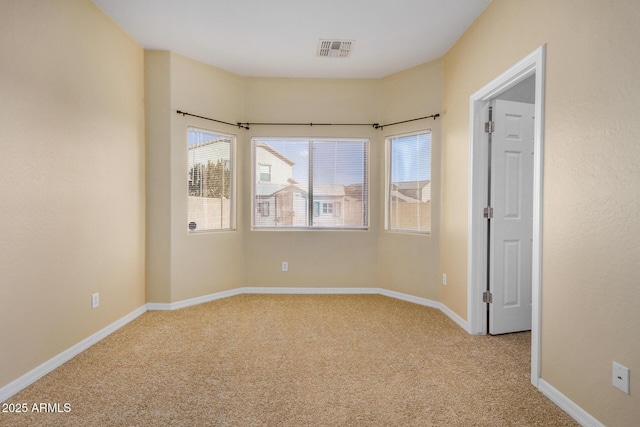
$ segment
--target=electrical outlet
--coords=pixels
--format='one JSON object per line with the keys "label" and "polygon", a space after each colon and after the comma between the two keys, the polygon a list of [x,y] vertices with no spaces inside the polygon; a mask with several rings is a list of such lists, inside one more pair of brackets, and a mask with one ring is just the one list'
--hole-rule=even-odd
{"label": "electrical outlet", "polygon": [[630,372],[629,368],[623,366],[613,361],[612,370],[612,382],[613,386],[619,389],[625,393],[630,395]]}
{"label": "electrical outlet", "polygon": [[443,285],[447,285],[447,276],[444,272],[442,275],[442,283]]}
{"label": "electrical outlet", "polygon": [[99,293],[93,293],[92,296],[92,309],[94,309],[98,307],[99,305]]}
{"label": "electrical outlet", "polygon": [[287,272],[288,270],[288,262],[284,261],[283,263],[282,261],[282,270],[283,272]]}

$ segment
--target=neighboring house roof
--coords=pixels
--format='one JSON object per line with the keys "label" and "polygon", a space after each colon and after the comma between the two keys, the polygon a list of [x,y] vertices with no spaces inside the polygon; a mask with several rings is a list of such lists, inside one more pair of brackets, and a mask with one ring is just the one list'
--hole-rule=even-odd
{"label": "neighboring house roof", "polygon": [[314,196],[335,196],[340,197],[345,196],[345,186],[341,184],[314,184],[313,188]]}
{"label": "neighboring house roof", "polygon": [[220,137],[222,138],[218,138],[192,144],[188,146],[188,150],[190,150],[195,149],[214,144],[222,142],[229,143],[232,141],[230,139],[225,137]]}
{"label": "neighboring house roof", "polygon": [[277,194],[278,193],[288,192],[299,193],[307,194],[307,192],[298,186],[293,184],[291,184],[273,193],[273,195]]}
{"label": "neighboring house roof", "polygon": [[364,193],[363,188],[363,184],[359,183],[357,184],[351,184],[346,186],[345,189],[345,194],[353,199],[358,200],[363,200],[365,196]]}
{"label": "neighboring house roof", "polygon": [[276,193],[283,190],[288,187],[282,187],[282,184],[274,183],[261,183],[255,186],[256,192],[256,196],[261,197],[271,197]]}
{"label": "neighboring house roof", "polygon": [[[297,185],[293,184],[283,187],[277,184],[260,184],[257,188],[260,192],[256,196],[263,197],[271,197],[278,193],[287,192],[301,193],[306,195],[307,191]],[[314,196],[318,197],[322,196],[329,197],[345,197],[345,187],[340,184],[317,184],[313,186]]]}
{"label": "neighboring house roof", "polygon": [[269,145],[262,142],[257,142],[256,144],[256,148],[263,148],[264,150],[269,152],[275,156],[279,158],[289,165],[292,166],[296,163],[281,153],[279,152]]}
{"label": "neighboring house roof", "polygon": [[389,193],[392,199],[397,199],[403,201],[403,202],[416,203],[420,202],[420,200],[414,198],[406,195],[397,190],[393,190]]}
{"label": "neighboring house roof", "polygon": [[429,184],[431,180],[421,180],[423,181],[418,181],[398,182],[392,183],[393,188],[401,191],[404,190],[419,190],[423,188]]}
{"label": "neighboring house roof", "polygon": [[[392,188],[391,193],[396,192],[405,196],[412,199],[423,199],[424,195],[423,190],[430,185],[430,180],[421,180],[423,181],[418,181],[398,182],[392,183]],[[430,199],[430,193],[428,197]]]}

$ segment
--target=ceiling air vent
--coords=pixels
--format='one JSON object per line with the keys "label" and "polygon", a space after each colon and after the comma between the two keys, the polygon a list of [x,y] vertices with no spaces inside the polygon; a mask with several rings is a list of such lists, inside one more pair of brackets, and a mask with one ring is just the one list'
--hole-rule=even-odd
{"label": "ceiling air vent", "polygon": [[354,41],[350,40],[319,40],[317,56],[322,57],[328,57],[345,58],[350,56],[351,51]]}

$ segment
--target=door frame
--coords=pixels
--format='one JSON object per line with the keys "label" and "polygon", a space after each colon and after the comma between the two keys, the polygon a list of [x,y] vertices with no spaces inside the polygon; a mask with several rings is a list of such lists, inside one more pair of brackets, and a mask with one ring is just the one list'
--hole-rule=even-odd
{"label": "door frame", "polygon": [[543,176],[544,101],[546,45],[542,45],[470,97],[470,169],[468,226],[468,275],[467,304],[469,333],[483,335],[487,334],[487,315],[486,304],[482,302],[482,292],[486,290],[487,270],[487,228],[482,213],[487,204],[488,164],[484,123],[486,119],[483,115],[490,101],[530,76],[535,74],[535,118],[534,125],[533,212],[532,271],[532,325],[531,348],[531,383],[537,387],[540,376],[540,344],[542,273],[542,228],[543,200],[542,196]]}

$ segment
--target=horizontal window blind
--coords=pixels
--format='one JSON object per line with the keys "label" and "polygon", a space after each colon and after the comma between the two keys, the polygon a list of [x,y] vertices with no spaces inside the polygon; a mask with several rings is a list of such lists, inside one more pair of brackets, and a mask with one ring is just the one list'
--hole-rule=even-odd
{"label": "horizontal window blind", "polygon": [[233,176],[235,145],[235,136],[189,127],[187,131],[188,139],[188,230],[192,232],[219,230],[230,230],[234,228],[233,216],[234,212],[234,187]]}
{"label": "horizontal window blind", "polygon": [[[364,229],[368,227],[368,163],[369,143],[368,139],[286,138],[254,138],[252,142],[253,156],[253,228],[315,228],[338,229]],[[268,167],[270,171],[268,175],[264,173]],[[266,211],[265,206],[271,207]]]}
{"label": "horizontal window blind", "polygon": [[409,134],[387,137],[387,175],[386,198],[387,202],[386,217],[386,230],[408,232],[427,233],[431,232],[431,134],[428,130]]}

